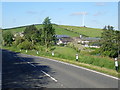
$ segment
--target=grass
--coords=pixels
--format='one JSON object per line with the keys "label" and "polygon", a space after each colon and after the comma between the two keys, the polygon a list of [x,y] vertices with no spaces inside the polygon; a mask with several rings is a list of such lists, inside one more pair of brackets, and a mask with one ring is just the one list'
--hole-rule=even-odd
{"label": "grass", "polygon": [[54,26],[56,34],[61,35],[67,35],[71,37],[79,37],[79,34],[69,31],[59,27],[59,26],[54,25],[53,28]]}
{"label": "grass", "polygon": [[[53,25],[53,26],[55,29],[56,34],[61,35],[67,35],[71,37],[79,37],[80,34],[91,37],[100,37],[102,32],[102,29],[89,28],[83,27],[72,26],[60,25]],[[21,32],[24,31],[26,26],[22,26],[20,27],[13,28],[7,29],[3,29],[3,33],[7,31],[11,31],[13,33]],[[43,25],[38,24],[34,26],[36,26],[39,30],[42,26]]]}
{"label": "grass", "polygon": [[77,54],[76,50],[73,49],[68,47],[64,47],[56,46],[56,49],[54,51],[55,53],[63,56],[70,59],[75,59],[75,55]]}
{"label": "grass", "polygon": [[53,51],[57,54],[55,56],[60,58],[67,59],[75,61],[75,55],[78,54],[79,56],[79,60],[78,61],[82,63],[90,64],[96,66],[98,66],[102,68],[103,67],[110,69],[113,69],[114,71],[114,60],[107,57],[103,57],[90,55],[78,53],[77,51],[72,48],[66,47],[58,47],[60,46],[56,47],[57,48]]}
{"label": "grass", "polygon": [[[71,37],[78,37],[80,35],[73,32],[66,30],[55,25],[52,26],[56,29],[55,30],[56,34],[59,35],[67,35]],[[19,27],[7,29],[3,29],[3,33],[9,31],[11,31],[13,34],[24,31],[25,30],[25,26],[21,27]],[[35,25],[37,29],[43,28],[42,27],[42,25]]]}
{"label": "grass", "polygon": [[60,27],[65,28],[73,32],[76,32],[83,35],[91,37],[101,37],[102,29],[98,29],[94,28],[84,27],[72,26],[60,25]]}
{"label": "grass", "polygon": [[10,31],[14,34],[15,33],[21,32],[25,30],[25,27],[16,27],[16,28],[4,29],[3,28],[3,33],[9,31]]}

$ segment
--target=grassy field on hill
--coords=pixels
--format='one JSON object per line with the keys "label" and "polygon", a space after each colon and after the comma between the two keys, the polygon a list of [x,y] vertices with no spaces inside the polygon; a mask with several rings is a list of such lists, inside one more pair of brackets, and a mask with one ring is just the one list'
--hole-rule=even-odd
{"label": "grassy field on hill", "polygon": [[67,29],[73,32],[77,32],[77,33],[91,37],[101,37],[102,29],[91,28],[85,27],[72,26],[60,25],[60,27]]}
{"label": "grassy field on hill", "polygon": [[11,31],[12,33],[16,33],[21,32],[25,30],[25,26],[21,27],[19,27],[7,29],[3,29],[3,33],[7,31]]}
{"label": "grassy field on hill", "polygon": [[[54,25],[53,26],[55,29],[56,34],[59,35],[67,35],[71,37],[79,37],[79,34],[78,34],[74,32],[69,31],[63,28],[58,27],[60,26]],[[41,26],[43,25],[36,25],[36,26],[38,29],[43,27]]]}
{"label": "grassy field on hill", "polygon": [[[67,35],[73,37],[79,37],[80,34],[91,37],[100,37],[102,32],[102,29],[89,28],[85,27],[70,26],[62,25],[53,25],[53,26],[55,29],[56,34],[61,35]],[[11,31],[13,33],[21,32],[25,30],[25,26],[21,26],[23,27],[19,27],[8,29],[4,29],[5,33],[7,31]],[[39,30],[42,26],[43,25],[35,25]]]}
{"label": "grassy field on hill", "polygon": [[[79,37],[79,33],[78,35],[77,33],[66,30],[63,28],[61,28],[55,25],[52,26],[56,29],[55,30],[56,34],[59,35],[67,35],[71,37]],[[5,28],[3,32],[10,31],[13,33],[21,32],[25,30],[25,27],[17,27],[19,28],[15,27],[17,28],[6,29]],[[38,29],[42,28],[42,25],[35,25],[37,28]]]}

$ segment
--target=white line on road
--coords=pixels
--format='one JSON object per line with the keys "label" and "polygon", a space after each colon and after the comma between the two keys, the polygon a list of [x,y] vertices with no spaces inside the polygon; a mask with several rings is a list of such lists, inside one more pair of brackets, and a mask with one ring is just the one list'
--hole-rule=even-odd
{"label": "white line on road", "polygon": [[48,74],[42,70],[41,70],[43,73],[49,77],[56,82],[57,82],[57,80]]}
{"label": "white line on road", "polygon": [[36,67],[36,66],[30,63],[29,63],[31,66]]}
{"label": "white line on road", "polygon": [[[57,82],[57,80],[48,74],[42,70],[41,70],[44,74],[51,78],[53,81]],[[29,64],[34,67],[37,67],[35,65],[30,63],[31,62],[26,62]],[[24,61],[25,61],[25,60],[24,59]]]}

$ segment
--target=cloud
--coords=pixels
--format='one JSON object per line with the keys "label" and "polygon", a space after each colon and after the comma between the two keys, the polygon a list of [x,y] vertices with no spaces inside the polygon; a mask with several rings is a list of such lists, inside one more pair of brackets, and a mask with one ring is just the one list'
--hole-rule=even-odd
{"label": "cloud", "polygon": [[38,12],[36,11],[26,11],[27,14],[33,15],[40,14],[41,15],[47,11],[43,10]]}
{"label": "cloud", "polygon": [[105,3],[103,2],[96,2],[95,5],[98,6],[105,6]]}
{"label": "cloud", "polygon": [[108,12],[99,12],[101,11],[97,12],[94,14],[92,15],[95,16],[99,16],[104,15]]}
{"label": "cloud", "polygon": [[46,12],[46,10],[43,10],[39,13],[42,14]]}
{"label": "cloud", "polygon": [[95,13],[93,16],[99,16],[103,14],[100,12]]}
{"label": "cloud", "polygon": [[88,13],[86,12],[75,12],[71,14],[71,16],[75,16],[82,15],[88,15]]}
{"label": "cloud", "polygon": [[14,17],[12,20],[12,23],[16,23],[16,19]]}
{"label": "cloud", "polygon": [[30,14],[37,14],[39,12],[33,11],[28,11],[25,13]]}
{"label": "cloud", "polygon": [[96,23],[100,23],[96,20],[92,20],[92,22]]}
{"label": "cloud", "polygon": [[64,10],[64,8],[59,8],[56,10]]}

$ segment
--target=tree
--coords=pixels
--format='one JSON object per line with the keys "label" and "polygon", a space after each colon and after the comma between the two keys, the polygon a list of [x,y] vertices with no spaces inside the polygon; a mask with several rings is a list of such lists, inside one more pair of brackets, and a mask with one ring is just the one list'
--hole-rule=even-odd
{"label": "tree", "polygon": [[34,49],[34,47],[32,43],[33,42],[31,42],[27,40],[25,40],[25,41],[21,43],[16,47],[20,47],[18,48],[26,50],[30,50]]}
{"label": "tree", "polygon": [[116,37],[116,42],[117,54],[116,56],[120,58],[119,55],[120,57],[120,31],[115,31],[116,36],[115,39]]}
{"label": "tree", "polygon": [[44,45],[48,48],[49,47],[55,43],[55,30],[52,25],[50,20],[48,16],[47,18],[44,19],[43,23],[42,36],[43,41]]}
{"label": "tree", "polygon": [[100,53],[103,55],[111,57],[117,57],[118,55],[119,49],[118,51],[119,45],[118,43],[120,42],[120,36],[118,35],[119,33],[118,34],[119,30],[118,32],[114,30],[114,27],[107,25],[109,26],[105,26],[103,30],[102,37],[101,36],[102,40],[101,38],[101,44]]}
{"label": "tree", "polygon": [[14,41],[13,38],[14,37],[12,33],[9,31],[7,31],[3,33],[3,35],[4,45],[6,46],[8,46],[6,45],[11,46],[13,41]]}
{"label": "tree", "polygon": [[18,34],[15,38],[15,41],[13,43],[14,46],[16,46],[25,41],[24,37],[22,37],[19,35]]}
{"label": "tree", "polygon": [[32,25],[27,27],[26,28],[24,32],[25,38],[29,41],[33,43],[31,44],[34,44],[38,42],[41,42],[41,29],[39,30],[34,26],[36,25]]}

